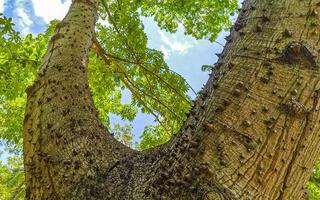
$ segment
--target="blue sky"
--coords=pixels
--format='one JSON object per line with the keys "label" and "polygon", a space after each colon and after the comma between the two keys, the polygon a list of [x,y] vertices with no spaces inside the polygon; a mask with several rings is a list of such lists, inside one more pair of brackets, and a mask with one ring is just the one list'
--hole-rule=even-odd
{"label": "blue sky", "polygon": [[[183,28],[179,27],[177,33],[173,34],[168,33],[159,29],[154,21],[150,18],[143,18],[144,27],[148,37],[148,46],[160,50],[164,53],[166,61],[172,70],[182,75],[195,91],[199,91],[208,78],[208,74],[201,71],[201,66],[205,64],[213,64],[217,59],[216,53],[220,53],[223,47],[217,43],[211,43],[207,40],[196,40],[190,36],[185,36],[183,33]],[[16,24],[15,29],[19,31],[24,35],[29,33],[36,34],[44,31],[48,22],[54,19],[62,19],[66,13],[70,4],[71,0],[0,0],[0,12],[3,12],[5,16],[12,17],[15,24]],[[139,113],[133,123],[134,131],[134,141],[138,141],[145,125],[154,123],[154,119],[148,115]],[[123,123],[120,118],[111,115],[111,124],[118,123]],[[224,44],[225,42],[223,38],[226,36],[226,32],[221,32],[217,40],[218,42]],[[193,97],[195,96],[190,90],[189,95]],[[123,99],[127,99],[130,97],[126,97]]]}

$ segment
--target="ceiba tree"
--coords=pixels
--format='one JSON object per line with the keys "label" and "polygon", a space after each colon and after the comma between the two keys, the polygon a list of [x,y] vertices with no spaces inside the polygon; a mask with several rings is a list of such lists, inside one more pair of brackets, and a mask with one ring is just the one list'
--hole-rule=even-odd
{"label": "ceiba tree", "polygon": [[319,46],[318,16],[319,3],[311,1],[289,0],[268,1],[246,0],[239,16],[228,37],[226,46],[207,83],[199,95],[179,132],[166,144],[141,152],[133,150],[115,140],[98,118],[98,114],[94,106],[87,79],[88,52],[92,46],[103,55],[103,50],[95,39],[95,24],[97,20],[98,0],[74,0],[66,16],[57,26],[41,65],[41,70],[33,85],[27,89],[27,104],[24,123],[23,144],[27,199],[277,199],[303,199],[308,197],[305,187],[320,152],[319,115],[319,97],[320,93],[318,52]]}

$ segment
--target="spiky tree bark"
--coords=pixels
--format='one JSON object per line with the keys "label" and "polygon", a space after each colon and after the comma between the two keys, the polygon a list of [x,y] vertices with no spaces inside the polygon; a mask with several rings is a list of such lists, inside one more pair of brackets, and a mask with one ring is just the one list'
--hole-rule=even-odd
{"label": "spiky tree bark", "polygon": [[319,113],[320,80],[318,51],[319,47],[318,15],[319,3],[311,1],[289,0],[247,0],[244,4],[237,21],[233,27],[226,46],[220,59],[195,104],[179,134],[165,145],[143,152],[137,152],[122,145],[113,138],[98,120],[88,86],[86,68],[97,15],[97,0],[74,0],[67,15],[58,26],[51,40],[42,64],[42,70],[34,84],[27,90],[28,96],[24,128],[24,155],[27,191],[27,199],[232,199],[305,199],[305,186],[320,152]]}

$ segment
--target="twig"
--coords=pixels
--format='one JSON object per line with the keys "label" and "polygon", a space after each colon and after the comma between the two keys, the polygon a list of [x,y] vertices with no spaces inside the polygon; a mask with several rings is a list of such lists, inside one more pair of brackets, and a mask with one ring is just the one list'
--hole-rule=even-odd
{"label": "twig", "polygon": [[[146,71],[150,74],[151,74],[155,76],[161,81],[164,83],[170,88],[174,91],[183,99],[187,102],[190,103],[190,101],[184,97],[185,96],[179,93],[181,92],[178,91],[168,83],[159,76],[148,69],[144,66],[143,66],[141,62],[136,62],[138,66]],[[102,4],[104,7],[107,13],[109,19],[111,23],[119,35],[121,35],[120,31],[117,26],[115,22],[114,22],[110,11],[107,5],[104,0],[101,0]],[[125,44],[127,48],[133,56],[137,59],[135,54],[130,47],[126,41],[124,41]]]}

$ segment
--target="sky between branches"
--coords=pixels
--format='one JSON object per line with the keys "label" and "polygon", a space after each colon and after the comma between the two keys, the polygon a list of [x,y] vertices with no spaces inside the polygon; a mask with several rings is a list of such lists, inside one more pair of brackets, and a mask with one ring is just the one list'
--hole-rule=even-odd
{"label": "sky between branches", "polygon": [[[183,28],[179,27],[177,33],[173,34],[168,33],[159,29],[154,21],[150,18],[144,18],[143,21],[146,32],[148,36],[148,46],[162,51],[168,64],[172,70],[182,75],[195,91],[199,91],[208,78],[208,72],[201,72],[201,66],[205,64],[213,64],[217,59],[216,53],[220,53],[223,47],[220,45],[225,43],[224,38],[227,34],[224,32],[220,33],[216,43],[211,43],[207,40],[196,40],[190,36],[185,36],[183,33]],[[43,32],[46,28],[46,26],[52,19],[62,19],[68,10],[71,0],[0,0],[0,12],[3,12],[5,16],[13,18],[13,22],[16,24],[15,29],[19,31],[24,35],[31,33],[36,34]],[[139,113],[133,123],[134,142],[138,141],[145,125],[155,123],[152,116],[138,112]],[[126,123],[116,116],[110,116],[111,124],[112,125],[116,123]],[[130,93],[128,92],[123,98],[124,103],[130,101]],[[189,95],[194,98],[194,94],[190,89]]]}

